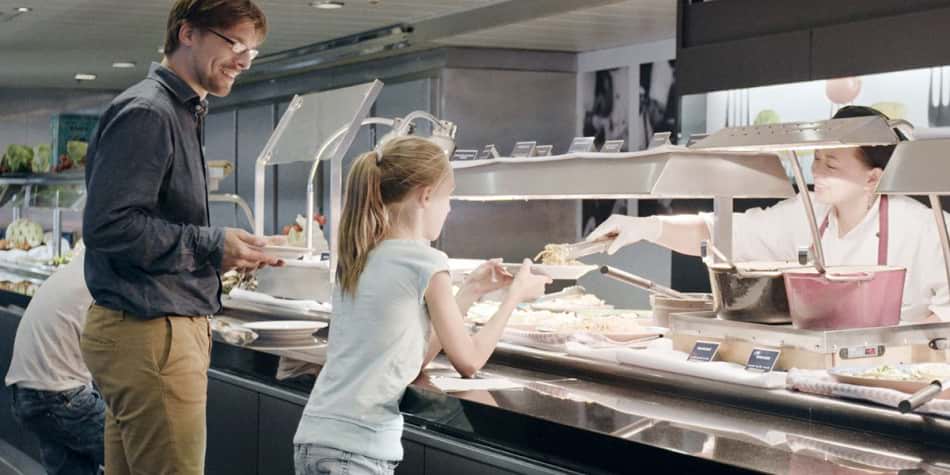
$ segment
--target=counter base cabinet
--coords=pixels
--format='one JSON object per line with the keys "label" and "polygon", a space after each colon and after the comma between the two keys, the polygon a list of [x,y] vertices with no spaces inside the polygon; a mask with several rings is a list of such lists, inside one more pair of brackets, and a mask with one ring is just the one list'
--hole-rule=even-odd
{"label": "counter base cabinet", "polygon": [[304,408],[300,405],[265,395],[260,395],[260,430],[258,467],[261,474],[288,475],[294,475],[294,461],[293,438],[302,415]]}
{"label": "counter base cabinet", "polygon": [[[41,457],[38,439],[33,434],[22,429],[15,421],[12,414],[11,403],[12,395],[10,389],[2,383],[8,371],[12,358],[14,342],[17,328],[21,318],[19,314],[0,310],[0,437],[12,446],[39,462]],[[10,303],[5,299],[5,295],[0,294],[0,305],[6,305]]]}
{"label": "counter base cabinet", "polygon": [[425,446],[419,443],[403,438],[404,457],[395,471],[395,475],[412,475],[425,473],[426,463],[425,457],[426,451]]}
{"label": "counter base cabinet", "polygon": [[[294,475],[292,442],[307,399],[303,396],[212,369],[209,373],[208,398],[208,441],[206,459],[206,474],[211,475]],[[427,475],[522,474],[527,475],[565,473],[493,450],[478,447],[435,432],[407,425],[403,436],[404,458],[396,470],[396,475]]]}
{"label": "counter base cabinet", "polygon": [[259,396],[257,392],[209,377],[208,386],[206,470],[207,475],[255,475],[268,472],[258,470],[258,404]]}

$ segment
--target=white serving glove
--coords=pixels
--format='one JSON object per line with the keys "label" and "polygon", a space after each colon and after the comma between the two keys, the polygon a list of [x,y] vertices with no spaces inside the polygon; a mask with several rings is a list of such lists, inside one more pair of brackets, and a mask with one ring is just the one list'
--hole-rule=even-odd
{"label": "white serving glove", "polygon": [[587,236],[586,241],[593,241],[614,238],[607,250],[607,255],[613,255],[621,248],[642,240],[655,241],[660,237],[663,227],[662,222],[657,216],[643,217],[637,217],[621,215],[612,215]]}

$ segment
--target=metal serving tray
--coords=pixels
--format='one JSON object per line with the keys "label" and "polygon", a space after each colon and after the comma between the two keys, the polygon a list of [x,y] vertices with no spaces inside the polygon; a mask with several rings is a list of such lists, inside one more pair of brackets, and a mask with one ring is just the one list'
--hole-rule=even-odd
{"label": "metal serving tray", "polygon": [[929,345],[932,341],[950,338],[950,322],[909,324],[887,327],[838,330],[807,330],[794,328],[790,325],[767,325],[734,321],[720,320],[711,311],[671,315],[671,333],[707,338],[731,339],[752,342],[758,345],[774,347],[790,347],[818,353],[838,353],[842,348],[869,347],[875,345],[894,346]]}

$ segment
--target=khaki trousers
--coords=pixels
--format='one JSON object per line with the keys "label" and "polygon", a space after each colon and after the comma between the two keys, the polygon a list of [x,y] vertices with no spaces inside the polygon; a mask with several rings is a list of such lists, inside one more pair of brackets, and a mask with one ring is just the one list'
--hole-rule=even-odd
{"label": "khaki trousers", "polygon": [[170,316],[152,319],[145,319],[93,304],[89,309],[81,340],[81,348],[84,359],[107,404],[104,439],[106,475],[145,474],[203,474],[206,442],[207,371],[210,361],[211,339],[209,319],[205,317]]}

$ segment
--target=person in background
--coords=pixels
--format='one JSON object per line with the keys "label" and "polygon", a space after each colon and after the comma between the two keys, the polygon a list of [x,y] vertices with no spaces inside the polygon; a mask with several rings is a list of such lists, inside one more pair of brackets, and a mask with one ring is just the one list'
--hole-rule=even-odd
{"label": "person in background", "polygon": [[29,303],[17,328],[11,364],[4,383],[10,387],[13,416],[23,428],[35,434],[40,444],[42,465],[50,475],[82,474],[97,474],[103,462],[103,431],[105,404],[98,390],[93,386],[92,377],[82,358],[80,350],[80,334],[84,323],[86,311],[92,301],[83,277],[83,256],[80,250],[70,263],[58,270],[42,284]]}
{"label": "person in background", "polygon": [[[454,177],[447,157],[438,146],[422,138],[404,137],[386,143],[379,152],[369,152],[356,159],[347,179],[347,193],[340,223],[340,249],[327,360],[316,382],[294,438],[296,473],[303,475],[330,474],[391,474],[402,457],[403,420],[398,405],[407,387],[442,348],[457,371],[468,378],[475,374],[489,359],[515,306],[540,295],[551,278],[533,274],[528,259],[513,278],[502,269],[498,260],[490,260],[472,272],[454,297],[447,255],[429,246],[438,237],[450,209],[449,198],[454,188]],[[472,336],[462,321],[468,307],[485,293],[507,287],[507,294],[494,317]]]}
{"label": "person in background", "polygon": [[[813,164],[815,213],[822,230],[821,240],[828,265],[874,265],[878,263],[907,268],[903,297],[902,319],[906,321],[950,320],[950,301],[935,218],[928,207],[907,196],[879,196],[874,192],[895,147],[891,146],[868,146],[817,150]],[[757,209],[735,214],[733,225],[733,260],[737,262],[778,260],[796,261],[798,247],[810,247],[812,239],[801,196],[785,200],[767,209]],[[616,215],[611,217],[586,238],[590,241],[616,236],[607,253],[612,254],[622,247],[644,239],[688,255],[699,255],[701,241],[710,239],[711,215],[693,215],[637,217]],[[874,109],[862,106],[845,106],[833,118],[845,118],[875,116],[888,117]]]}
{"label": "person in background", "polygon": [[82,355],[107,404],[104,439],[106,474],[203,474],[205,462],[207,379],[211,348],[209,317],[221,309],[221,270],[252,269],[281,262],[263,253],[267,241],[241,230],[210,227],[203,136],[208,94],[221,97],[228,95],[237,77],[249,68],[268,29],[263,11],[250,0],[175,0],[169,13],[162,64],[152,64],[146,78],[118,95],[103,114],[89,147],[86,172],[87,203],[84,211],[83,232],[87,247],[84,276],[95,303],[90,307],[81,339]]}

